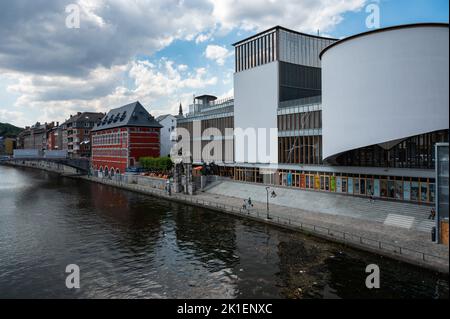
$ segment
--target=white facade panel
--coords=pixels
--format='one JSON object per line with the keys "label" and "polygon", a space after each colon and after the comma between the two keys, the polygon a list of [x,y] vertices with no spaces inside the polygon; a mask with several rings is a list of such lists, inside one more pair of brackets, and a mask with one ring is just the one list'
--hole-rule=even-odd
{"label": "white facade panel", "polygon": [[394,29],[371,33],[347,40],[328,49],[322,56],[323,159],[349,150],[443,129],[449,129],[449,26],[417,26]]}
{"label": "white facade panel", "polygon": [[14,149],[13,152],[13,157],[16,158],[34,158],[41,157],[41,153],[40,150],[36,149]]}
{"label": "white facade panel", "polygon": [[45,150],[44,153],[44,157],[47,158],[67,158],[68,156],[68,150]]}
{"label": "white facade panel", "polygon": [[158,123],[163,126],[160,131],[160,156],[168,156],[170,153],[170,151],[175,144],[175,129],[177,125],[177,118],[172,115],[168,115]]}
{"label": "white facade panel", "polygon": [[[234,74],[234,120],[235,128],[234,132],[235,140],[235,161],[238,163],[277,163],[278,159],[278,152],[276,132],[277,132],[277,111],[279,98],[278,89],[278,62],[273,62]],[[252,136],[249,134],[250,141],[242,136],[240,132],[248,133],[253,132],[256,142],[251,141]],[[275,132],[275,137],[269,138],[270,131]]]}

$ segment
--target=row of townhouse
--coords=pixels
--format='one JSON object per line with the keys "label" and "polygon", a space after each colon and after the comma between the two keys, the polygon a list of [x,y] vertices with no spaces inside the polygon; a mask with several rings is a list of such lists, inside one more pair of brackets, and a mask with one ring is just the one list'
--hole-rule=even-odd
{"label": "row of townhouse", "polygon": [[41,152],[48,150],[67,150],[68,157],[89,157],[91,152],[90,139],[90,133],[96,122],[104,116],[104,113],[88,112],[79,112],[75,115],[71,115],[64,123],[54,122],[46,123],[42,124],[38,122],[34,125],[25,128],[17,137],[17,149],[32,149]]}
{"label": "row of townhouse", "polygon": [[138,101],[118,108],[111,109],[108,113],[94,112],[79,112],[68,119],[63,123],[54,122],[42,124],[38,122],[34,125],[26,128],[17,136],[17,149],[23,149],[38,150],[41,154],[47,150],[66,150],[69,158],[91,158],[92,169],[100,172],[104,175],[119,174],[123,173],[130,167],[138,166],[140,157],[157,157],[170,155],[170,150],[176,139],[174,136],[178,118],[183,116],[181,103],[179,107],[179,114],[175,116],[167,114],[154,118]]}

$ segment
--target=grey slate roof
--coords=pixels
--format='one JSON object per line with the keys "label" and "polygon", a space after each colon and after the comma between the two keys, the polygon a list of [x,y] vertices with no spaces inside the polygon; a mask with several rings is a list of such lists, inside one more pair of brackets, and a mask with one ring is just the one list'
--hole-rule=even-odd
{"label": "grey slate roof", "polygon": [[82,112],[82,113],[75,115],[70,118],[63,123],[64,124],[66,124],[74,122],[78,122],[79,120],[88,121],[96,121],[100,118],[103,117],[103,113],[97,112]]}
{"label": "grey slate roof", "polygon": [[95,125],[92,131],[96,131],[127,126],[160,128],[162,127],[148,111],[137,101],[118,108],[112,109]]}
{"label": "grey slate roof", "polygon": [[157,121],[160,122],[172,114],[163,114],[165,115],[161,115],[156,118]]}

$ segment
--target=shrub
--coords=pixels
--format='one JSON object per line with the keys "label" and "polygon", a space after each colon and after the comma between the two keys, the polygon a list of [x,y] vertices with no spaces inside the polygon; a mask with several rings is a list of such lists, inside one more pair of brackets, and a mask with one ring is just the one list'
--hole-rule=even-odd
{"label": "shrub", "polygon": [[168,171],[172,168],[173,164],[171,159],[169,158],[171,157],[157,157],[159,158],[151,157],[140,157],[139,161],[143,168],[148,169],[152,171]]}

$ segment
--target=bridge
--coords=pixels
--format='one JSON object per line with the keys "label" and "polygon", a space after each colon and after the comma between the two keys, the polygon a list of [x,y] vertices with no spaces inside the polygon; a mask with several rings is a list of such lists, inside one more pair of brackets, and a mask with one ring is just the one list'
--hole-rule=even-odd
{"label": "bridge", "polygon": [[56,158],[34,157],[20,157],[16,158],[1,159],[0,164],[4,164],[17,165],[21,166],[24,164],[33,164],[34,161],[36,165],[25,165],[28,166],[39,166],[40,163],[52,163],[62,165],[73,168],[82,173],[88,173],[90,168],[90,160],[87,158]]}

